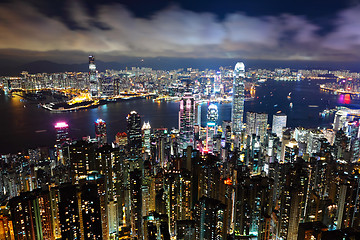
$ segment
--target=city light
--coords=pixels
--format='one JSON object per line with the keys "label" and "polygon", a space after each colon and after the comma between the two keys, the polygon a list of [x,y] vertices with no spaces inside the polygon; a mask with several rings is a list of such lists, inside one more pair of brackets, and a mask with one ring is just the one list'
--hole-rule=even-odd
{"label": "city light", "polygon": [[65,122],[57,122],[55,126],[55,128],[67,128],[68,126],[69,125]]}

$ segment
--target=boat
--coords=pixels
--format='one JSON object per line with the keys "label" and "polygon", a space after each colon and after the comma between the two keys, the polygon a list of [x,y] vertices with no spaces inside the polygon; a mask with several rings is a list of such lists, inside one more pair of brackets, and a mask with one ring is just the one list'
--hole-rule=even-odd
{"label": "boat", "polygon": [[293,108],[293,103],[292,102],[289,104],[290,108]]}
{"label": "boat", "polygon": [[289,92],[288,96],[287,97],[290,101],[291,97],[292,92]]}

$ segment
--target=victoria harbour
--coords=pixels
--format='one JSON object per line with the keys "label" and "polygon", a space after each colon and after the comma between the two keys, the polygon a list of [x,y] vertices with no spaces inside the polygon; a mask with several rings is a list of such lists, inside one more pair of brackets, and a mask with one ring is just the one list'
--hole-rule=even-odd
{"label": "victoria harbour", "polygon": [[[51,146],[55,143],[54,124],[59,121],[66,121],[71,125],[70,136],[75,139],[85,136],[94,136],[94,122],[99,118],[104,119],[108,125],[108,141],[113,141],[116,133],[126,131],[126,116],[132,110],[137,111],[145,122],[149,121],[153,128],[166,128],[170,129],[178,127],[179,113],[179,102],[154,102],[150,99],[136,99],[102,105],[97,108],[65,113],[54,113],[38,107],[37,103],[29,101],[18,96],[10,97],[2,93],[0,97],[0,109],[5,117],[1,118],[0,122],[3,127],[2,133],[4,137],[0,139],[0,153],[5,154],[39,146]],[[289,82],[270,80],[256,87],[256,97],[245,102],[245,111],[264,112],[270,116],[280,111],[288,115],[288,126],[293,128],[298,126],[311,127],[330,127],[333,121],[333,115],[323,117],[319,116],[319,112],[339,106],[354,106],[359,105],[359,100],[344,101],[344,95],[336,95],[320,92],[318,85],[323,82],[319,80],[309,80]],[[218,125],[224,120],[231,120],[231,103],[218,104],[219,114]],[[202,125],[206,126],[206,115],[208,103],[202,103]],[[291,99],[286,98],[291,92]],[[293,108],[289,107],[292,102]]]}

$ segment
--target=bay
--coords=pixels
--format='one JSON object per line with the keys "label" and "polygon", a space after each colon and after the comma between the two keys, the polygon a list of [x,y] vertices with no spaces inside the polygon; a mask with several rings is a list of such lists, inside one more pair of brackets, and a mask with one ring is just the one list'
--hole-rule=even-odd
{"label": "bay", "polygon": [[[152,128],[178,128],[178,120],[179,102],[167,102],[157,103],[149,99],[137,99],[103,105],[97,108],[65,113],[56,113],[45,110],[39,107],[34,103],[24,100],[17,96],[11,98],[2,92],[0,96],[0,111],[1,115],[0,122],[1,129],[0,134],[0,154],[13,153],[21,150],[43,146],[53,146],[55,142],[55,123],[59,121],[66,121],[70,127],[70,137],[76,139],[86,136],[94,137],[94,123],[99,117],[107,122],[108,142],[113,141],[116,133],[126,131],[126,117],[129,112],[135,110],[140,114],[142,121],[149,121]],[[269,114],[269,124],[272,124],[272,115],[279,111],[283,112],[288,115],[288,127],[295,127],[299,126],[308,127],[330,127],[333,120],[333,115],[326,118],[319,117],[319,111],[341,105],[360,108],[359,100],[350,100],[341,95],[336,95],[320,92],[318,85],[321,81],[278,82],[270,80],[257,87],[255,99],[245,102],[245,111],[264,112]],[[231,120],[231,103],[229,104],[218,104],[219,114],[219,125],[224,120]],[[206,113],[208,103],[202,103],[202,125],[206,125]],[[291,99],[286,98],[290,92]],[[293,108],[289,107],[292,102]]]}

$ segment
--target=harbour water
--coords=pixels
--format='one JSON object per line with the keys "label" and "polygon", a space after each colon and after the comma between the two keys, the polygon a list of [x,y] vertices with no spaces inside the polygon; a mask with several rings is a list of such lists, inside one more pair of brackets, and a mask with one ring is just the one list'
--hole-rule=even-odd
{"label": "harbour water", "polygon": [[[0,122],[1,129],[0,148],[0,155],[40,146],[51,146],[55,144],[55,135],[54,124],[58,121],[66,121],[70,125],[70,138],[80,138],[84,136],[94,137],[94,122],[97,118],[101,118],[107,122],[108,141],[113,141],[115,133],[126,131],[126,116],[132,109],[139,113],[143,121],[149,121],[152,128],[166,127],[170,129],[178,126],[178,118],[179,102],[165,102],[157,103],[149,99],[137,99],[102,105],[97,108],[65,113],[56,113],[45,110],[37,105],[18,96],[10,97],[1,92],[0,97],[0,111],[1,115]],[[280,110],[288,115],[288,127],[302,126],[307,127],[330,126],[333,120],[333,115],[323,118],[319,117],[319,111],[341,105],[360,108],[359,100],[353,100],[340,95],[333,95],[319,91],[320,81],[280,82],[270,80],[257,87],[255,99],[245,102],[245,111],[265,112],[269,114],[269,125],[272,121],[272,115]],[[224,120],[231,120],[231,104],[219,104],[219,125]],[[202,121],[205,126],[207,103],[202,103]]]}

